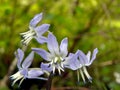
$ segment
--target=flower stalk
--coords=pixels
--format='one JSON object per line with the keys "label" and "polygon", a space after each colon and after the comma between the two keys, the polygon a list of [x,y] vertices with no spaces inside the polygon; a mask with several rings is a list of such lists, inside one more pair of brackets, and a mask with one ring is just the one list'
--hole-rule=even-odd
{"label": "flower stalk", "polygon": [[46,90],[51,90],[52,84],[52,82],[54,75],[53,73],[50,73],[47,83],[46,88]]}

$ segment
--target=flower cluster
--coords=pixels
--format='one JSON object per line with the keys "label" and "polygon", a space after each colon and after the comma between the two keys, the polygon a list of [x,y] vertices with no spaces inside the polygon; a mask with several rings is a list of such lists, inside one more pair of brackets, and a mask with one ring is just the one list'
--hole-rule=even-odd
{"label": "flower cluster", "polygon": [[[20,49],[16,49],[18,50],[15,52],[16,59],[17,57],[17,62],[18,72],[10,76],[13,81],[13,86],[19,79],[20,81],[20,85],[24,79],[28,78],[29,79],[33,78],[37,79],[48,80],[48,77],[45,77],[41,77],[41,75],[46,74],[49,76],[50,74],[51,73],[55,74],[57,71],[59,75],[63,72],[65,72],[65,68],[70,69],[74,71],[75,69],[77,72],[78,80],[79,82],[80,74],[84,82],[86,81],[85,79],[85,75],[91,83],[92,82],[92,78],[91,77],[88,73],[86,67],[86,66],[90,66],[95,59],[96,57],[97,52],[98,54],[98,50],[96,47],[94,50],[91,57],[91,53],[90,51],[86,54],[84,54],[81,50],[77,50],[76,53],[72,53],[68,52],[68,38],[64,38],[61,42],[60,45],[58,42],[54,34],[49,31],[48,30],[50,25],[48,24],[43,24],[39,26],[36,25],[41,21],[42,17],[43,14],[41,13],[36,15],[35,16],[30,22],[29,25],[29,31],[28,31],[24,33],[20,33],[21,36],[22,34],[23,40],[20,41],[27,46],[31,40],[31,39],[35,38],[38,43],[44,45],[42,44],[46,43],[48,50],[45,50],[41,48],[33,48],[31,49],[31,53],[24,59],[24,52]],[[32,62],[34,58],[34,53],[35,53],[41,56],[45,61],[43,62],[41,62],[41,64],[39,68],[29,68],[32,63]],[[48,33],[47,37],[43,36],[44,33]],[[24,60],[23,62],[23,58]]]}

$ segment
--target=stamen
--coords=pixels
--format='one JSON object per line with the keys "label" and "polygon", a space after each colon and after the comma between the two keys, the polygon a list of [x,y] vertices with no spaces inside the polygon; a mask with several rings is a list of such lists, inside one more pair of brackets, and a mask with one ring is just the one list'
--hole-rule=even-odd
{"label": "stamen", "polygon": [[23,35],[24,38],[28,38],[28,37],[36,35],[35,34],[35,32],[33,32]]}
{"label": "stamen", "polygon": [[62,69],[58,68],[59,75],[61,75],[61,70]]}
{"label": "stamen", "polygon": [[63,63],[60,64],[61,68],[65,68],[64,67]]}
{"label": "stamen", "polygon": [[88,72],[87,71],[86,67],[84,65],[83,70],[84,72],[89,81],[92,83],[92,79]]}
{"label": "stamen", "polygon": [[80,73],[84,82],[84,84],[85,82],[86,84],[85,79],[82,69],[80,67],[79,71],[80,69]]}
{"label": "stamen", "polygon": [[64,59],[61,57],[60,58],[60,59],[63,63]]}
{"label": "stamen", "polygon": [[80,78],[80,73],[78,69],[77,71],[77,75],[78,83]]}
{"label": "stamen", "polygon": [[14,80],[12,84],[12,86],[19,80],[24,76],[19,76],[15,78],[14,79]]}
{"label": "stamen", "polygon": [[29,37],[28,39],[23,42],[27,45],[29,42],[30,42],[33,37]]}
{"label": "stamen", "polygon": [[20,33],[20,35],[22,35],[27,34],[31,32],[31,30],[28,31],[23,33]]}
{"label": "stamen", "polygon": [[58,60],[58,57],[55,57],[54,62],[55,64]]}
{"label": "stamen", "polygon": [[55,72],[56,67],[57,68],[60,75],[62,70],[64,73],[64,71],[63,67],[64,68],[63,62],[62,64],[63,60],[63,58],[58,56],[55,57],[55,58],[51,60],[50,65],[52,65],[53,71],[54,74]]}
{"label": "stamen", "polygon": [[61,69],[64,73],[64,69],[60,66],[59,65],[60,71]]}
{"label": "stamen", "polygon": [[40,77],[36,77],[36,79],[48,80],[47,78]]}
{"label": "stamen", "polygon": [[23,40],[21,40],[22,43],[26,45],[29,43],[34,36],[35,35],[35,31],[34,30],[30,30],[24,33],[20,33],[21,36],[22,34]]}
{"label": "stamen", "polygon": [[55,65],[53,65],[53,75],[55,72]]}
{"label": "stamen", "polygon": [[20,86],[22,83],[24,79],[24,77],[20,82],[18,87],[20,87]]}

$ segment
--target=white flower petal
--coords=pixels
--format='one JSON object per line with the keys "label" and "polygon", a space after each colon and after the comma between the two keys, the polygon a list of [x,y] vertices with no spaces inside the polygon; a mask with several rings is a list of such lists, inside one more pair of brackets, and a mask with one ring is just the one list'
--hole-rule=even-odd
{"label": "white flower petal", "polygon": [[89,63],[90,61],[91,57],[90,59],[91,53],[89,50],[86,56],[88,60]]}
{"label": "white flower petal", "polygon": [[24,68],[28,68],[31,64],[33,60],[34,56],[34,52],[31,52],[27,57],[22,64],[23,69]]}
{"label": "white flower petal", "polygon": [[43,13],[42,13],[35,15],[32,20],[31,20],[29,24],[30,26],[28,27],[35,27],[36,25],[37,24],[41,21]]}
{"label": "white flower petal", "polygon": [[49,28],[50,24],[43,24],[39,26],[35,28],[34,28],[36,33],[38,37],[45,33]]}
{"label": "white flower petal", "polygon": [[77,51],[77,52],[79,59],[80,63],[83,65],[88,64],[89,63],[87,58],[85,54],[80,50]]}
{"label": "white flower petal", "polygon": [[62,57],[66,57],[68,53],[68,48],[67,50],[68,44],[68,39],[66,38],[62,40],[60,46],[60,53]]}
{"label": "white flower petal", "polygon": [[38,42],[38,43],[42,44],[47,42],[47,38],[43,36],[38,36],[40,37],[34,37]]}
{"label": "white flower petal", "polygon": [[52,70],[52,68],[50,64],[48,63],[41,63],[41,66],[40,66],[43,71],[45,70],[46,71],[51,72]]}
{"label": "white flower petal", "polygon": [[24,52],[20,49],[18,49],[16,53],[15,54],[15,55],[17,59],[17,66],[20,70],[21,67],[21,64],[24,57]]}
{"label": "white flower petal", "polygon": [[37,77],[44,74],[44,72],[42,70],[38,69],[32,69],[28,71],[28,74],[27,78],[30,78]]}
{"label": "white flower petal", "polygon": [[64,62],[62,63],[66,66],[65,67],[73,70],[77,70],[77,69],[82,67],[82,66],[79,61],[76,57],[77,56],[73,54],[69,54],[68,58],[67,56]]}
{"label": "white flower petal", "polygon": [[52,54],[56,54],[59,55],[59,48],[58,43],[55,36],[51,33],[49,33],[48,38],[47,46],[49,50]]}
{"label": "white flower petal", "polygon": [[98,48],[94,49],[91,60],[90,61],[90,66],[95,59],[96,57],[97,52],[98,54],[98,49],[96,49]]}
{"label": "white flower petal", "polygon": [[48,58],[50,55],[48,52],[43,49],[37,48],[32,48],[32,50],[38,54],[44,59],[48,61],[50,61],[50,59]]}

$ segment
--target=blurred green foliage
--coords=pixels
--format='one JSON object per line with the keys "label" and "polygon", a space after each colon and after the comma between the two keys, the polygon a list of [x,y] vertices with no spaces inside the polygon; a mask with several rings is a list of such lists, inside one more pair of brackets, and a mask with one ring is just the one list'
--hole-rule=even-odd
{"label": "blurred green foliage", "polygon": [[[24,32],[28,30],[29,22],[34,16],[35,15],[43,11],[44,15],[43,19],[41,23],[47,23],[51,24],[50,28],[49,30],[55,34],[59,42],[60,41],[65,37],[68,37],[69,41],[69,51],[74,53],[77,49],[80,49],[87,53],[88,50],[92,50],[97,47],[99,50],[99,52],[95,61],[88,69],[88,70],[90,74],[93,78],[93,83],[83,84],[81,79],[80,83],[77,82],[76,74],[72,71],[67,71],[71,73],[69,73],[65,76],[58,77],[56,76],[53,81],[53,86],[56,87],[61,87],[65,86],[74,87],[85,87],[92,88],[92,90],[119,90],[120,88],[120,83],[116,83],[116,78],[114,74],[115,72],[119,73],[119,79],[120,77],[120,43],[120,0],[65,0],[11,0],[0,0],[0,70],[0,78],[2,79],[7,72],[9,66],[14,58],[14,51],[21,46],[20,42],[21,38],[19,34],[19,33]],[[29,47],[42,47],[34,40],[32,40]],[[39,56],[38,56],[34,62],[32,66],[36,66],[39,61],[40,61]]]}

